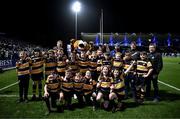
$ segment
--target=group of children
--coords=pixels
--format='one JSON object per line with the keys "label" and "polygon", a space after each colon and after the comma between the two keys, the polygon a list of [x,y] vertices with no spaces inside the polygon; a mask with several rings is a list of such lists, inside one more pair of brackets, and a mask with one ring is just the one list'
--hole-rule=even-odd
{"label": "group of children", "polygon": [[[82,44],[75,42],[71,43],[72,50],[70,56],[68,57],[65,55],[62,47],[62,41],[58,41],[58,47],[56,49],[50,50],[46,53],[42,53],[38,49],[34,50],[33,56],[27,56],[25,51],[20,51],[20,60],[16,64],[19,82],[19,89],[20,98],[19,102],[25,101],[26,103],[28,100],[27,95],[30,76],[33,81],[33,95],[32,100],[41,99],[43,98],[46,103],[48,110],[48,114],[55,109],[61,112],[66,108],[72,110],[72,98],[77,96],[78,104],[81,108],[86,105],[91,105],[94,111],[95,110],[101,107],[107,110],[111,109],[113,113],[118,110],[122,110],[124,108],[124,104],[123,100],[128,98],[130,91],[134,100],[134,101],[140,104],[143,103],[145,95],[145,82],[153,70],[152,65],[150,61],[148,61],[147,54],[145,51],[139,52],[138,59],[133,59],[132,56],[138,54],[138,52],[134,53],[130,50],[128,50],[123,53],[119,51],[114,51],[112,56],[110,51],[106,47],[105,51],[100,45],[96,51],[91,43],[91,47],[87,47]],[[44,73],[45,77],[44,96],[42,96],[42,82]],[[39,98],[36,97],[36,90],[38,86],[39,92]],[[80,47],[74,47],[74,44],[78,45]]]}

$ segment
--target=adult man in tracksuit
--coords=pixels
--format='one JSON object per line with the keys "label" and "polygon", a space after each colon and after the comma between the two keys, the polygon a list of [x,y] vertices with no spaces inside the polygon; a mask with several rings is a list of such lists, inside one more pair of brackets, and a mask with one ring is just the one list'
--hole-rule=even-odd
{"label": "adult man in tracksuit", "polygon": [[154,44],[150,44],[149,46],[149,50],[150,54],[149,52],[148,57],[150,61],[152,64],[153,71],[151,75],[147,81],[146,84],[146,97],[150,97],[151,84],[151,80],[153,82],[154,94],[154,98],[153,96],[154,100],[152,101],[157,102],[159,101],[159,96],[158,92],[159,94],[158,81],[158,76],[163,67],[163,64],[162,55],[156,51],[156,45]]}

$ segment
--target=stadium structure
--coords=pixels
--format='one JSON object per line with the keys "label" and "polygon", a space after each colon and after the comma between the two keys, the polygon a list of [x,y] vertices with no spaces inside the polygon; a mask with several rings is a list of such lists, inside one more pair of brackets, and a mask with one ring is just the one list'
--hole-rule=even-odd
{"label": "stadium structure", "polygon": [[83,33],[82,31],[81,36],[82,40],[87,42],[92,41],[98,46],[100,44],[104,43],[109,44],[110,47],[113,47],[115,43],[121,44],[119,45],[123,48],[126,48],[130,46],[131,41],[135,41],[137,44],[139,50],[144,49],[144,48],[147,49],[149,44],[152,43],[156,44],[161,52],[172,53],[178,53],[180,50],[180,35],[175,33],[102,33]]}

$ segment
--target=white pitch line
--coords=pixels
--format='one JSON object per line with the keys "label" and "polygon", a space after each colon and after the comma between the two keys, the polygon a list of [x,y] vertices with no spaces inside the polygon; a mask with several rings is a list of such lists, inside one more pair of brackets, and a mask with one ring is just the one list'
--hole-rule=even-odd
{"label": "white pitch line", "polygon": [[[19,97],[19,95],[14,95],[16,94],[12,95],[0,95],[0,97]],[[28,97],[32,97],[32,95],[28,95]]]}
{"label": "white pitch line", "polygon": [[178,91],[180,91],[180,89],[176,87],[166,83],[159,80],[158,81],[158,82],[172,88]]}
{"label": "white pitch line", "polygon": [[14,85],[18,84],[19,81],[18,81],[14,83],[4,87],[0,89],[0,91],[1,91],[10,87]]}
{"label": "white pitch line", "polygon": [[17,67],[10,67],[8,68],[4,68],[3,71],[14,69]]}
{"label": "white pitch line", "polygon": [[[158,81],[158,82],[165,85],[178,91],[180,91],[180,89],[176,87],[166,83],[159,80]],[[0,91],[1,91],[10,87],[14,85],[18,84],[18,81],[14,83],[4,87],[0,89]],[[0,97],[5,97],[3,96],[7,97],[6,96],[8,97],[8,95],[0,95]],[[17,96],[15,95],[9,95],[13,97],[13,96]]]}
{"label": "white pitch line", "polygon": [[0,97],[18,97],[18,95],[0,95]]}

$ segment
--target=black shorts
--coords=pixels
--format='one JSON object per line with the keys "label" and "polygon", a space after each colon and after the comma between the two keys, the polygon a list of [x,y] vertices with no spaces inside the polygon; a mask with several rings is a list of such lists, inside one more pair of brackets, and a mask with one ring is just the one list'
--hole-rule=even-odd
{"label": "black shorts", "polygon": [[43,80],[43,73],[40,73],[36,74],[32,74],[31,77],[33,81]]}
{"label": "black shorts", "polygon": [[59,77],[60,76],[64,76],[63,77],[65,76],[65,72],[58,72]]}
{"label": "black shorts", "polygon": [[30,75],[28,74],[26,75],[18,76],[18,80],[30,79]]}
{"label": "black shorts", "polygon": [[117,95],[118,99],[119,99],[123,100],[125,96],[126,95],[122,95],[117,92],[113,92]]}
{"label": "black shorts", "polygon": [[100,91],[103,95],[103,99],[105,100],[109,100],[109,96],[110,92],[109,90],[105,91],[103,90],[99,90],[99,93]]}
{"label": "black shorts", "polygon": [[57,92],[49,92],[49,97],[51,97],[53,99],[59,99],[59,93]]}

